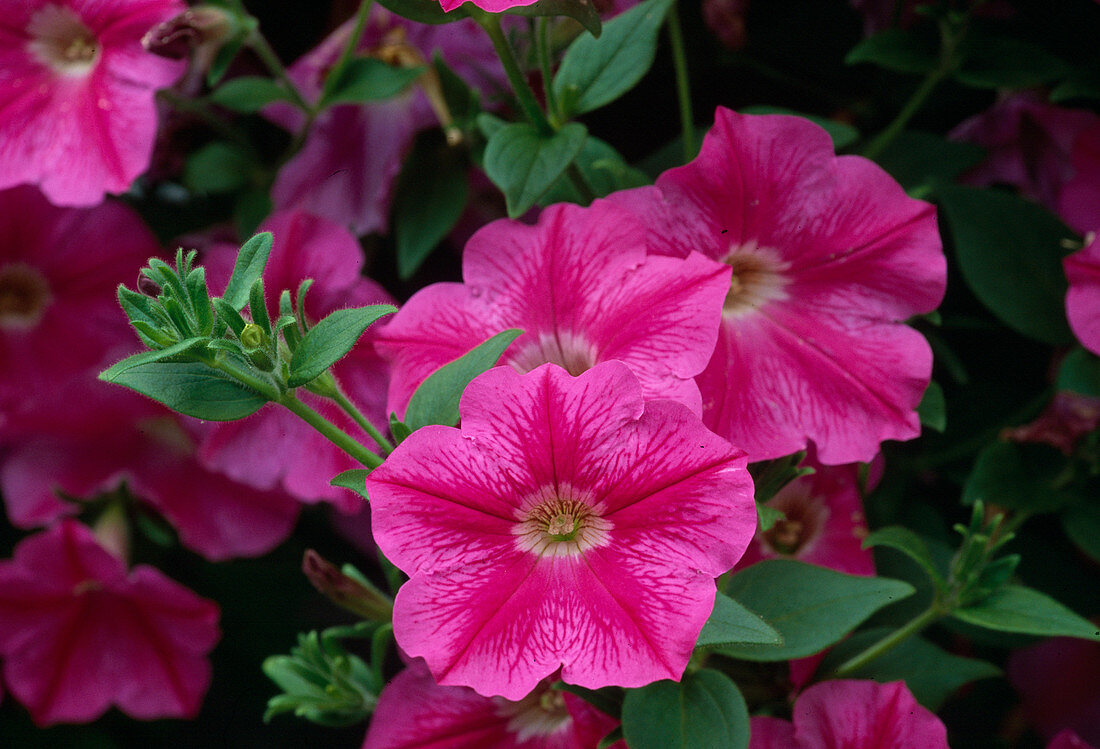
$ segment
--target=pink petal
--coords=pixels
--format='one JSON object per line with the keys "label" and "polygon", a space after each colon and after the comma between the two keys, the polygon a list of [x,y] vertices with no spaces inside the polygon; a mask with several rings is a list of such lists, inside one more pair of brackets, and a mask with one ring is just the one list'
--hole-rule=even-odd
{"label": "pink petal", "polygon": [[763,716],[755,716],[750,719],[751,732],[749,749],[796,749],[797,745],[794,736],[794,727],[790,722],[776,718]]}
{"label": "pink petal", "polygon": [[835,680],[816,684],[801,694],[795,705],[793,718],[798,745],[823,749],[839,749],[856,746],[866,749],[895,749],[899,747],[919,747],[930,749],[948,749],[945,725],[931,712],[917,703],[903,682],[880,684],[871,681]]}
{"label": "pink petal", "polygon": [[1063,262],[1069,285],[1065,302],[1068,321],[1074,333],[1080,342],[1093,353],[1100,354],[1100,240],[1094,237],[1090,243],[1081,250],[1065,258]]}

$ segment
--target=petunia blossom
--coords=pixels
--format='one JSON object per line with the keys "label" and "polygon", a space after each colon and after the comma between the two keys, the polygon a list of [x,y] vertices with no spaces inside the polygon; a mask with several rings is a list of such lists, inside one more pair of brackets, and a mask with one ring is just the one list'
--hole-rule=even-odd
{"label": "petunia blossom", "polygon": [[1069,285],[1065,301],[1067,317],[1071,328],[1080,342],[1093,353],[1100,354],[1100,238],[1092,234],[1086,247],[1062,260]]}
{"label": "petunia blossom", "polygon": [[814,468],[814,473],[794,479],[766,502],[767,506],[785,514],[766,531],[759,529],[737,567],[743,568],[763,559],[776,558],[790,558],[851,574],[874,575],[874,565],[871,550],[862,548],[862,541],[869,534],[859,489],[859,465],[825,466],[809,459],[803,463]]}
{"label": "petunia blossom", "polygon": [[576,378],[552,363],[522,375],[506,367],[497,367],[471,381],[460,402],[462,428],[429,426],[415,432],[367,479],[376,541],[387,557],[411,576],[394,601],[394,634],[405,653],[424,658],[439,684],[469,686],[481,694],[520,700],[551,674],[583,687],[639,686],[658,679],[679,679],[715,600],[714,578],[734,566],[752,535],[756,518],[744,453],[712,434],[684,405],[664,400],[644,402],[640,385],[623,363],[606,361]]}
{"label": "petunia blossom", "polygon": [[1070,729],[1089,744],[1100,745],[1100,643],[1059,636],[1016,651],[1010,655],[1006,669],[1007,676],[1021,697],[1022,712],[1042,738],[1050,740],[1065,729]]}
{"label": "petunia blossom", "polygon": [[[437,686],[423,660],[416,659],[387,685],[379,697],[362,749],[461,749],[490,746],[494,749],[590,749],[615,728],[617,721],[574,695],[551,690],[544,681],[530,694],[516,703],[497,697],[485,697],[466,687]],[[625,745],[618,741],[614,749],[625,749]]]}
{"label": "petunia blossom", "polygon": [[524,373],[544,363],[554,363],[577,375],[602,361],[617,360],[626,363],[641,382],[645,397],[675,399],[699,414],[701,402],[694,376],[701,372],[709,359],[718,331],[722,301],[729,286],[729,268],[693,252],[684,259],[646,256],[645,229],[631,214],[600,200],[587,208],[564,204],[547,207],[534,227],[504,219],[486,225],[468,241],[463,260],[464,283],[436,283],[416,293],[379,333],[378,350],[394,364],[387,409],[402,414],[417,386],[435,370],[503,329],[518,328],[526,332],[504,353],[503,362]]}
{"label": "petunia blossom", "polygon": [[[457,73],[485,94],[501,88],[505,77],[487,36],[471,19],[440,25],[418,24],[401,18],[375,4],[357,51],[360,55],[407,67],[427,65],[427,71],[410,90],[384,101],[365,104],[342,104],[327,109],[313,122],[301,151],[280,170],[271,194],[278,209],[299,208],[327,218],[361,235],[386,230],[393,184],[418,131],[441,123],[449,124],[440,85],[429,63],[436,53]],[[290,76],[309,101],[320,97],[325,77],[340,56],[355,25],[351,19],[290,67]],[[264,113],[286,129],[296,131],[303,125],[302,113],[287,106],[272,106]]]}
{"label": "petunia blossom", "polygon": [[74,521],[66,520],[17,544],[13,559],[0,561],[0,647],[5,681],[12,695],[27,707],[38,725],[93,721],[113,705],[134,718],[195,717],[211,680],[211,668],[206,656],[219,639],[218,608],[149,566],[139,565],[128,572],[124,563],[102,547],[88,528]]}
{"label": "petunia blossom", "polygon": [[1072,729],[1065,729],[1057,734],[1047,745],[1046,749],[1097,749],[1093,745],[1088,743],[1082,739]]}
{"label": "petunia blossom", "polygon": [[[361,509],[362,500],[346,490],[328,484],[334,475],[360,465],[290,412],[270,405],[242,421],[208,424],[198,453],[205,466],[262,491],[279,488],[306,502],[329,500],[348,513]],[[278,293],[289,288],[293,295],[304,278],[315,279],[305,298],[306,316],[314,322],[339,308],[392,302],[391,297],[375,282],[362,276],[363,254],[357,240],[345,229],[327,220],[299,211],[276,212],[259,228],[274,234],[274,245],[263,277],[271,320],[277,317]],[[370,333],[332,371],[349,397],[382,432],[389,425],[384,409],[389,369],[370,344]],[[205,251],[200,260],[205,264],[212,293],[218,293],[229,280],[238,246],[216,243]],[[298,396],[329,419],[371,446],[375,443],[331,401],[302,391]]]}
{"label": "petunia blossom", "polygon": [[48,199],[56,205],[87,206],[102,202],[105,193],[122,193],[149,166],[157,125],[155,91],[170,84],[183,73],[184,64],[149,54],[140,43],[148,29],[184,10],[180,0],[114,0],[110,2],[86,2],[78,0],[29,0],[6,4],[0,19],[0,189],[27,183],[38,184]]}
{"label": "petunia blossom", "polygon": [[93,208],[59,208],[51,205],[35,187],[23,186],[0,192],[0,432],[4,422],[56,400],[56,388],[71,377],[84,374],[93,379],[98,370],[135,351],[138,342],[118,306],[115,293],[119,283],[132,283],[138,269],[161,248],[133,210],[120,203],[108,202]]}
{"label": "petunia blossom", "polygon": [[682,257],[697,251],[734,268],[717,344],[707,368],[698,377],[705,424],[747,451],[752,462],[803,450],[811,440],[822,463],[831,465],[871,460],[884,439],[911,439],[921,432],[916,408],[930,379],[932,356],[925,338],[900,321],[934,309],[945,293],[945,262],[932,205],[909,198],[895,181],[873,162],[858,156],[835,156],[827,132],[802,118],[778,115],[746,116],[721,108],[696,160],[663,173],[655,185],[613,194],[610,199],[634,212],[648,227],[650,253]]}
{"label": "petunia blossom", "polygon": [[72,498],[89,499],[125,485],[129,493],[153,507],[177,529],[181,543],[212,560],[264,554],[286,539],[294,528],[300,505],[294,498],[279,490],[261,491],[204,468],[196,458],[199,425],[123,388],[98,381],[92,376],[75,377],[57,389],[57,403],[37,408],[33,414],[13,421],[0,445],[0,487],[9,519],[18,527],[29,528],[48,524],[61,515],[78,513],[80,506],[59,496],[59,491]]}
{"label": "petunia blossom", "polygon": [[1074,173],[1064,185],[1058,200],[1057,212],[1070,227],[1083,234],[1100,231],[1100,117],[1093,124],[1079,133],[1074,141],[1070,156],[1070,161]]}
{"label": "petunia blossom", "polygon": [[831,680],[814,685],[800,694],[793,708],[793,723],[770,717],[752,717],[750,749],[899,749],[917,747],[924,749],[948,749],[945,726],[933,713],[918,703],[902,681],[880,684],[872,681],[850,680]]}

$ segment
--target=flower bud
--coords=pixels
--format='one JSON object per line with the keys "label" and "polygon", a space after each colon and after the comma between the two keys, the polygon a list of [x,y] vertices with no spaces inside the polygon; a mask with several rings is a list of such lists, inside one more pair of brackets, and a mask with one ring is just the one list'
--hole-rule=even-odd
{"label": "flower bud", "polygon": [[171,59],[186,59],[192,51],[201,48],[218,48],[233,33],[235,25],[233,19],[225,10],[212,6],[198,6],[184,12],[177,16],[156,26],[146,33],[142,40],[142,44],[146,50],[159,56]]}
{"label": "flower bud", "polygon": [[247,323],[241,332],[239,338],[241,343],[246,350],[250,351],[258,349],[264,346],[266,337],[265,333],[261,327],[254,323]]}
{"label": "flower bud", "polygon": [[138,293],[151,298],[157,298],[162,292],[162,287],[143,273],[139,273],[137,278],[136,287]]}
{"label": "flower bud", "polygon": [[335,604],[369,620],[380,621],[389,621],[392,615],[392,601],[378,590],[350,576],[323,558],[314,550],[308,548],[304,554],[302,568],[304,573],[315,588]]}

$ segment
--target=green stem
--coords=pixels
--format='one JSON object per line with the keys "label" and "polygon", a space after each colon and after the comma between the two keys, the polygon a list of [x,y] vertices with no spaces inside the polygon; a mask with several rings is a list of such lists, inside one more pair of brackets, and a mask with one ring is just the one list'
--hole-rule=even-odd
{"label": "green stem", "polygon": [[938,601],[934,601],[927,609],[904,626],[895,631],[846,661],[833,672],[832,677],[842,677],[857,671],[891,650],[912,636],[919,633],[946,614]]}
{"label": "green stem", "polygon": [[347,397],[337,384],[333,399],[379,446],[385,456],[393,451],[394,447],[390,441],[383,435]]}
{"label": "green stem", "polygon": [[368,468],[376,468],[383,463],[383,459],[369,450],[319,413],[295,397],[294,393],[289,391],[278,398],[277,402],[290,410],[337,446]]}
{"label": "green stem", "polygon": [[242,368],[227,358],[216,359],[212,361],[206,361],[212,368],[222,371],[233,379],[262,395],[269,400],[278,402],[282,396],[278,387],[269,380],[259,378],[246,369]]}
{"label": "green stem", "polygon": [[288,92],[294,105],[300,109],[308,115],[314,114],[314,107],[308,103],[290,78],[286,69],[266,39],[257,29],[249,35],[248,45],[255,53],[276,79],[281,82]]}
{"label": "green stem", "polygon": [[500,60],[519,103],[529,121],[544,135],[552,134],[554,130],[539,105],[536,97],[528,82],[502,29],[499,15],[471,11],[471,15],[487,33]]}
{"label": "green stem", "polygon": [[667,21],[675,71],[682,136],[683,157],[685,163],[692,160],[695,155],[694,141],[695,137],[691,101],[690,86],[682,28],[678,13],[678,4],[674,2],[668,12]]}
{"label": "green stem", "polygon": [[335,81],[354,55],[366,26],[373,0],[361,0],[356,16],[355,25],[335,66],[331,68],[326,79],[326,84],[330,77]]}
{"label": "green stem", "polygon": [[941,34],[941,46],[939,64],[929,72],[893,121],[866,146],[862,155],[870,159],[876,159],[894,141],[940,83],[953,72],[957,64],[956,51],[966,31],[965,25],[953,29],[942,29]]}
{"label": "green stem", "polygon": [[550,30],[549,19],[541,16],[537,21],[534,37],[543,83],[543,89],[551,124],[555,127],[560,127],[560,114],[552,83],[552,68]]}
{"label": "green stem", "polygon": [[575,161],[570,163],[566,170],[565,174],[580,197],[582,205],[588,205],[598,197],[577,165]]}

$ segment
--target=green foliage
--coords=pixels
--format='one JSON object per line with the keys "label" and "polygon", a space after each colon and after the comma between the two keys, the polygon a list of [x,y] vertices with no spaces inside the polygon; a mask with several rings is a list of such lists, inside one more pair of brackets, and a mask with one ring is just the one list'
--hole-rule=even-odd
{"label": "green foliage", "polygon": [[[919,702],[933,711],[937,711],[944,701],[963,685],[975,680],[1000,676],[1001,670],[985,661],[957,656],[946,652],[937,646],[920,637],[911,637],[868,664],[845,674],[845,678],[872,679],[881,682],[903,680]],[[819,667],[819,673],[829,673],[849,659],[892,633],[891,628],[876,628],[856,633],[833,648]]]}
{"label": "green foliage", "polygon": [[952,186],[941,188],[937,193],[947,218],[963,278],[980,301],[1004,323],[1020,333],[1050,344],[1063,345],[1075,341],[1065,319],[1064,306],[1067,283],[1062,267],[1062,258],[1066,253],[1063,243],[1074,235],[1058,219],[1040,206],[1017,196],[994,190]]}
{"label": "green foliage", "polygon": [[962,500],[965,505],[980,500],[1002,507],[1039,513],[1052,511],[1075,501],[1079,495],[1069,481],[1067,458],[1054,448],[1044,444],[1004,442],[993,442],[981,451],[963,489]]}
{"label": "green foliage", "polygon": [[1059,368],[1056,383],[1058,390],[1067,391],[1090,397],[1100,398],[1100,358],[1078,346],[1064,358]]}
{"label": "green foliage", "polygon": [[317,377],[349,352],[368,326],[384,315],[396,313],[396,306],[381,304],[358,308],[337,310],[318,322],[305,334],[291,358],[289,375],[286,382],[293,387],[302,385]]}
{"label": "green foliage", "polygon": [[1062,513],[1061,518],[1063,528],[1067,535],[1077,546],[1080,550],[1097,562],[1100,562],[1100,503],[1095,496],[1090,496],[1069,507]]}
{"label": "green foliage", "polygon": [[356,493],[364,499],[369,499],[365,489],[365,480],[370,471],[366,469],[349,469],[338,474],[330,480],[330,485],[348,489]]}
{"label": "green foliage", "polygon": [[938,589],[942,588],[944,579],[924,539],[909,529],[901,526],[889,526],[877,530],[869,534],[863,542],[863,548],[882,546],[892,548],[906,555],[920,566],[928,575]]}
{"label": "green foliage", "polygon": [[[590,136],[585,139],[584,144],[577,156],[575,162],[582,176],[597,197],[604,197],[615,191],[633,188],[651,183],[647,175],[629,165],[621,155],[605,141]],[[569,179],[563,176],[558,178],[549,191],[538,201],[543,205],[561,202],[583,203],[583,200]]]}
{"label": "green foliage", "polygon": [[959,82],[972,87],[994,89],[1025,89],[1047,84],[1066,75],[1070,69],[1067,64],[1038,45],[1001,35],[985,33],[979,29],[969,31],[961,46],[960,53],[963,61],[953,77]]}
{"label": "green foliage", "polygon": [[879,32],[859,42],[848,54],[845,59],[846,64],[870,63],[895,72],[917,74],[928,73],[936,67],[938,59],[938,43],[934,36],[919,31],[894,28]]}
{"label": "green foliage", "polygon": [[231,421],[249,416],[265,404],[268,399],[238,382],[200,362],[183,362],[153,361],[132,366],[108,379],[103,372],[100,378],[132,389],[157,401],[182,414],[209,421]]}
{"label": "green foliage", "polygon": [[132,355],[115,364],[100,374],[99,378],[108,382],[115,382],[119,375],[137,366],[178,357],[191,351],[206,343],[207,339],[202,337],[192,337],[168,347],[144,352]]}
{"label": "green foliage", "polygon": [[859,131],[851,125],[816,115],[796,111],[788,108],[768,105],[753,105],[746,107],[742,107],[739,111],[744,114],[760,115],[765,114],[778,114],[801,117],[814,123],[826,130],[832,139],[835,150],[839,151],[857,142],[860,137]]}
{"label": "green foliage", "polygon": [[782,645],[782,636],[765,621],[729,597],[719,592],[716,597],[714,608],[703,628],[696,643],[696,647],[737,643],[747,643],[769,645]]}
{"label": "green foliage", "polygon": [[526,212],[557,180],[579,154],[587,136],[586,128],[578,123],[569,123],[558,132],[545,135],[532,125],[524,123],[504,125],[490,135],[483,157],[485,173],[504,192],[509,216],[515,218]]}
{"label": "green foliage", "polygon": [[562,116],[567,119],[593,110],[610,103],[629,90],[642,78],[652,65],[655,55],[658,32],[672,4],[672,0],[647,0],[607,22],[599,39],[592,36],[580,36],[568,48],[551,86],[560,104]]}
{"label": "green foliage", "polygon": [[459,419],[459,403],[461,395],[471,380],[495,365],[509,345],[522,334],[521,330],[512,329],[496,334],[457,359],[439,368],[421,383],[411,397],[404,420],[407,429],[413,431],[429,424],[457,425]]}
{"label": "green foliage", "polygon": [[928,386],[917,409],[918,414],[922,425],[942,433],[946,428],[946,403],[942,387],[936,381],[931,381]]}
{"label": "green foliage", "polygon": [[749,740],[749,715],[744,699],[736,685],[723,673],[709,668],[685,675],[680,683],[662,680],[637,689],[629,690],[624,701],[622,716],[624,736],[631,749],[697,749],[701,747],[721,747],[725,749],[747,749]]}
{"label": "green foliage", "polygon": [[579,23],[594,37],[600,37],[602,32],[602,23],[595,4],[586,0],[537,0],[530,5],[514,7],[503,12],[507,14],[528,17],[553,16],[563,16],[571,18]]}
{"label": "green foliage", "polygon": [[443,10],[438,0],[378,0],[379,5],[404,18],[420,23],[432,25],[437,25],[449,23],[467,18],[469,14],[463,6],[448,12]]}
{"label": "green foliage", "polygon": [[461,216],[468,198],[468,166],[463,152],[450,146],[440,138],[421,136],[405,162],[396,184],[393,206],[393,232],[395,240],[398,273],[401,278],[407,280],[413,275],[435,247],[452,229]]}
{"label": "green foliage", "polygon": [[231,275],[222,298],[229,306],[238,311],[243,309],[248,302],[250,290],[255,281],[261,277],[268,261],[273,245],[273,236],[269,231],[254,236],[244,243],[239,252]]}
{"label": "green foliage", "polygon": [[791,560],[766,560],[735,574],[727,587],[728,595],[755,613],[779,632],[784,641],[779,645],[725,645],[715,648],[716,652],[736,658],[754,661],[780,661],[812,655],[840,640],[874,612],[914,593],[914,588],[907,583],[891,579],[854,576]]}
{"label": "green foliage", "polygon": [[392,98],[412,84],[424,71],[424,67],[408,68],[391,66],[378,59],[364,57],[352,59],[339,73],[326,79],[320,106],[325,107],[341,104],[371,102]]}
{"label": "green foliage", "polygon": [[257,76],[244,76],[231,80],[214,90],[208,98],[211,103],[242,113],[253,113],[272,103],[279,101],[289,101],[291,97],[286,88],[269,78]]}
{"label": "green foliage", "polygon": [[183,183],[189,189],[198,194],[217,194],[230,193],[246,187],[250,182],[253,165],[250,155],[239,146],[232,143],[221,141],[214,141],[195,151],[187,160],[183,175]]}
{"label": "green foliage", "polygon": [[919,131],[901,131],[875,160],[911,194],[919,197],[934,193],[939,185],[949,183],[968,169],[979,163],[984,156],[984,150],[977,145],[951,141],[939,136]]}
{"label": "green foliage", "polygon": [[970,624],[998,631],[1033,635],[1045,637],[1066,636],[1092,640],[1100,642],[1100,629],[1094,624],[1083,618],[1048,596],[1030,588],[1018,585],[1006,585],[977,603],[954,610],[953,616]]}

